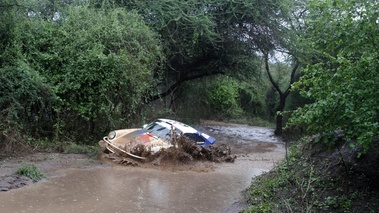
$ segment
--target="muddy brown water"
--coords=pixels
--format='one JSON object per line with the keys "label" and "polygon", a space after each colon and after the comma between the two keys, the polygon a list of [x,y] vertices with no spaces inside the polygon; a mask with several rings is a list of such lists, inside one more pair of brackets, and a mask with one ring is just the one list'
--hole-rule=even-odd
{"label": "muddy brown water", "polygon": [[274,165],[282,160],[285,152],[283,143],[279,138],[273,137],[273,129],[212,122],[196,127],[209,134],[216,137],[218,143],[227,143],[232,147],[232,151],[237,157],[234,163],[210,163],[192,166],[192,168],[183,170],[166,168],[162,169],[151,167],[135,167],[104,164],[87,168],[66,168],[48,173],[50,177],[35,184],[6,192],[0,194],[0,212],[38,212],[43,213],[58,212],[178,212],[238,212],[240,209],[231,205],[240,200],[242,190],[248,187],[254,177],[272,169]]}

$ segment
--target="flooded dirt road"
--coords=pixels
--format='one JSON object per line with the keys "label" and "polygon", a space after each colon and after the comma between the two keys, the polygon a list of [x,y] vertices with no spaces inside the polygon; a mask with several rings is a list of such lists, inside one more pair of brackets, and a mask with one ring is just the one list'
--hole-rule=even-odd
{"label": "flooded dirt road", "polygon": [[[239,212],[238,207],[230,206],[241,198],[240,192],[250,184],[253,177],[271,169],[277,163],[283,159],[285,151],[283,143],[277,138],[273,137],[273,130],[265,128],[253,127],[215,122],[207,122],[197,128],[215,137],[218,143],[226,143],[232,147],[232,154],[238,156],[234,163],[214,163],[210,162],[187,165],[184,169],[176,166],[148,167],[134,167],[111,164],[103,161],[89,163],[83,159],[72,159],[65,162],[67,166],[56,170],[52,168],[43,172],[49,177],[45,180],[23,188],[0,193],[0,206],[1,212],[132,212]],[[43,164],[50,159],[43,161],[34,160],[34,164],[43,168]]]}

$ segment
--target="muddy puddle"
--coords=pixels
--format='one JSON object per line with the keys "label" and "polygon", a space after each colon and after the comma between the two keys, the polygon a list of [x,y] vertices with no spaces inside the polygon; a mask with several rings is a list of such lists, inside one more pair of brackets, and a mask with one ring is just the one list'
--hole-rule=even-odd
{"label": "muddy puddle", "polygon": [[[231,148],[232,154],[238,156],[233,163],[220,163],[210,162],[182,165],[166,165],[143,167],[126,166],[110,163],[106,160],[99,160],[98,166],[74,167],[66,167],[48,172],[50,178],[29,186],[0,193],[0,206],[1,212],[131,212],[238,212],[240,208],[231,206],[241,198],[241,191],[251,183],[253,177],[271,169],[277,163],[283,159],[285,151],[283,143],[277,138],[273,136],[273,130],[271,129],[213,122],[197,127],[215,137],[218,144],[227,143]],[[80,160],[81,164],[86,163]]]}

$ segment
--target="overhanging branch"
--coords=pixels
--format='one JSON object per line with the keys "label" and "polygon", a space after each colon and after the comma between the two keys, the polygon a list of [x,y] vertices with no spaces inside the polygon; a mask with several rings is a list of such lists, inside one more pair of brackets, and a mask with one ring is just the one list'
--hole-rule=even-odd
{"label": "overhanging branch", "polygon": [[279,86],[274,80],[272,76],[270,71],[268,57],[268,53],[264,53],[264,59],[265,65],[265,69],[268,75],[270,81],[276,90],[277,90],[280,95],[281,97],[283,93],[281,90]]}
{"label": "overhanging branch", "polygon": [[167,96],[178,89],[182,83],[188,81],[205,77],[210,76],[221,74],[225,74],[224,72],[220,71],[216,71],[214,72],[210,72],[194,75],[183,77],[179,79],[174,83],[165,91],[161,93],[154,95],[150,96],[147,100],[146,103],[150,103],[151,102]]}
{"label": "overhanging branch", "polygon": [[284,94],[285,94],[286,97],[290,92],[291,87],[295,80],[296,73],[298,68],[299,68],[300,64],[298,60],[296,60],[295,64],[291,72],[290,83]]}

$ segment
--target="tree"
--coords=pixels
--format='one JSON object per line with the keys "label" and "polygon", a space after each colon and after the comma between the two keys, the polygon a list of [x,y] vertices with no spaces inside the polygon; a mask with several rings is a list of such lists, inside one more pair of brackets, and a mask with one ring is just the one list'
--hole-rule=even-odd
{"label": "tree", "polygon": [[[174,93],[183,82],[213,75],[234,73],[245,65],[244,61],[248,57],[252,60],[256,59],[260,47],[269,47],[278,42],[279,34],[282,20],[288,15],[286,11],[287,5],[291,5],[289,1],[255,1],[239,0],[235,1],[197,0],[182,1],[176,0],[165,0],[161,1],[131,1],[127,2],[115,1],[117,3],[136,10],[145,17],[145,22],[161,35],[164,46],[164,52],[167,59],[165,66],[165,78],[158,86],[161,92],[153,96],[148,100],[154,100]],[[259,67],[254,67],[249,73],[258,73]],[[272,36],[272,31],[276,37]]]}
{"label": "tree", "polygon": [[37,13],[31,17],[26,15],[23,21],[18,23],[13,35],[12,51],[17,53],[30,69],[38,73],[41,77],[50,87],[51,92],[57,95],[58,99],[53,108],[43,109],[49,113],[34,114],[30,117],[37,119],[48,114],[54,123],[54,131],[56,136],[60,136],[64,130],[66,136],[69,132],[74,139],[82,138],[93,133],[102,134],[109,128],[118,128],[131,120],[142,104],[141,101],[154,81],[153,72],[157,67],[161,58],[161,47],[156,35],[144,24],[139,15],[120,9],[115,9],[111,11],[96,10],[84,6],[80,7],[69,7],[53,20],[42,17]]}
{"label": "tree", "polygon": [[147,23],[161,35],[163,41],[164,51],[167,61],[165,65],[165,78],[157,85],[162,91],[150,97],[148,101],[152,101],[173,94],[184,82],[204,77],[220,74],[224,74],[227,62],[227,58],[226,43],[221,32],[217,32],[218,28],[212,9],[207,6],[208,2],[194,0],[190,1],[166,0],[165,1],[143,2],[149,4],[141,7]]}
{"label": "tree", "polygon": [[286,100],[291,91],[292,84],[295,82],[296,78],[296,74],[300,65],[299,61],[295,61],[291,71],[290,73],[290,77],[288,86],[283,90],[281,88],[278,82],[274,79],[272,75],[272,71],[270,71],[270,66],[269,57],[268,53],[265,53],[263,57],[264,59],[264,63],[265,69],[271,83],[279,95],[279,103],[276,109],[277,113],[276,117],[276,121],[275,134],[277,135],[281,135],[283,130],[283,114],[286,104]]}
{"label": "tree", "polygon": [[[297,72],[300,65],[300,62],[294,47],[296,42],[294,35],[297,31],[292,27],[294,23],[291,19],[291,12],[295,9],[293,1],[276,1],[272,2],[268,1],[263,4],[261,13],[254,12],[256,13],[245,14],[238,25],[237,29],[247,42],[248,45],[256,52],[260,53],[262,56],[265,70],[273,87],[279,95],[279,101],[277,109],[275,134],[280,135],[282,134],[283,124],[283,113],[286,103],[286,99],[290,93],[292,84],[295,82]],[[270,62],[270,58],[278,54],[287,55],[291,58],[292,72],[291,70],[288,85],[286,88],[282,89],[277,81],[273,77],[272,71],[270,68],[274,63]]]}
{"label": "tree", "polygon": [[308,16],[306,20],[307,29],[305,38],[308,44],[314,51],[311,60],[312,64],[308,66],[299,82],[294,85],[300,90],[303,96],[313,99],[313,103],[307,105],[295,111],[291,118],[292,125],[307,124],[311,132],[325,134],[330,140],[336,130],[343,132],[345,139],[354,142],[353,145],[363,146],[364,151],[368,151],[378,134],[379,120],[379,92],[378,88],[379,76],[379,53],[378,49],[379,41],[378,35],[379,31],[378,25],[379,19],[378,13],[379,3],[374,1],[344,0],[325,0],[321,1],[310,1],[308,8]]}

